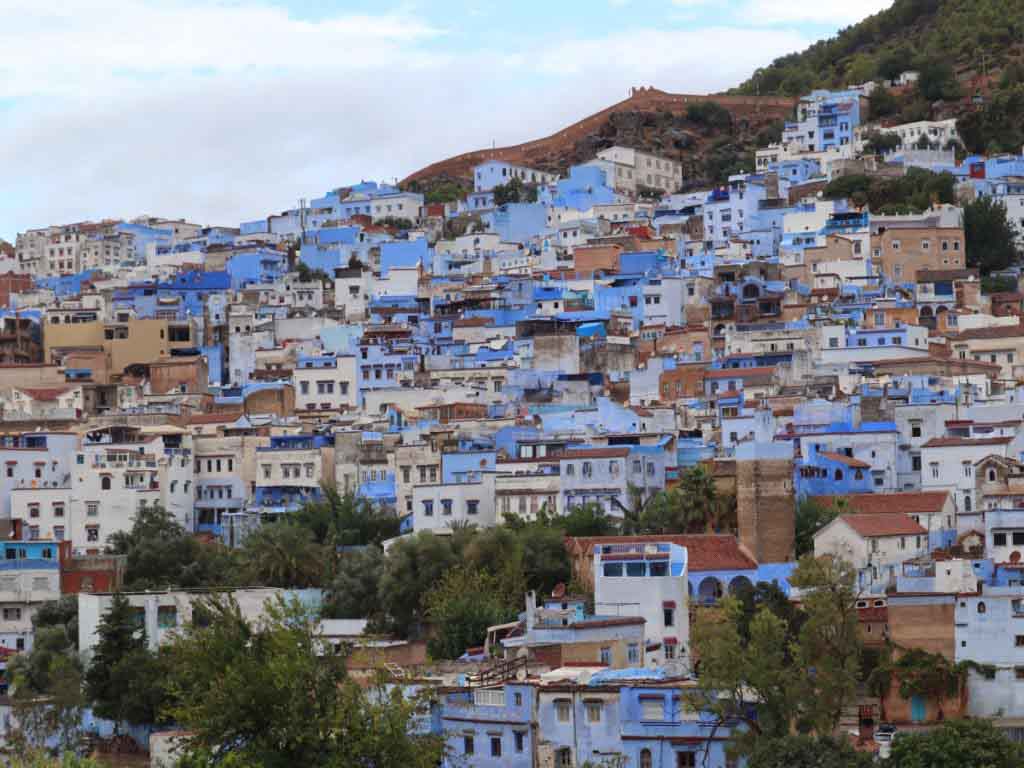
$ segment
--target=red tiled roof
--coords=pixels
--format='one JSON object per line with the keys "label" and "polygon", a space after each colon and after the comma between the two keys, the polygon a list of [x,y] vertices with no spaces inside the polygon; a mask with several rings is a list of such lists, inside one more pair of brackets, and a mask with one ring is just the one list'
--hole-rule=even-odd
{"label": "red tiled roof", "polygon": [[880,493],[861,493],[842,496],[814,496],[814,501],[830,507],[837,498],[844,498],[850,512],[860,515],[905,514],[934,514],[942,510],[949,496],[949,491],[930,491],[926,492]]}
{"label": "red tiled roof", "polygon": [[897,514],[864,514],[842,515],[839,519],[861,536],[867,538],[906,535],[924,535],[928,531],[906,514],[899,513]]}
{"label": "red tiled roof", "polygon": [[657,542],[671,543],[687,548],[689,571],[741,570],[751,570],[757,568],[757,563],[740,545],[736,537],[731,535],[711,534],[677,534],[671,535],[588,537],[571,538],[567,540],[567,545],[575,544],[583,549],[588,557],[592,555],[595,546],[606,544],[652,543]]}
{"label": "red tiled roof", "polygon": [[630,451],[629,448],[623,448],[611,447],[609,448],[594,448],[570,450],[558,455],[552,458],[567,459],[591,459],[614,458],[620,458],[628,456]]}
{"label": "red tiled roof", "polygon": [[952,437],[940,437],[931,439],[921,446],[927,448],[952,447],[988,446],[992,445],[1006,445],[1012,441],[1013,437],[970,438]]}
{"label": "red tiled roof", "polygon": [[66,386],[68,387],[46,388],[19,388],[20,391],[37,401],[54,401],[62,394],[72,389],[74,387]]}
{"label": "red tiled roof", "polygon": [[1000,326],[967,330],[955,335],[950,334],[951,341],[964,341],[978,339],[992,339],[1011,338],[1024,336],[1024,326],[1018,325]]}
{"label": "red tiled roof", "polygon": [[706,378],[716,379],[731,378],[735,378],[744,379],[749,377],[764,376],[770,376],[774,374],[776,370],[774,366],[761,366],[757,367],[709,370],[705,374]]}
{"label": "red tiled roof", "polygon": [[871,465],[861,460],[841,454],[831,452],[819,451],[819,455],[827,459],[841,463],[852,468],[866,469],[870,469]]}

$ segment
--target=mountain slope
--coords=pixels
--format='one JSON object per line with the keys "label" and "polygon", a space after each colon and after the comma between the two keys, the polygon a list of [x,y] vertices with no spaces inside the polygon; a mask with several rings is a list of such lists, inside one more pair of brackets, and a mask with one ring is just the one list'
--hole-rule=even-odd
{"label": "mountain slope", "polygon": [[1020,61],[1024,47],[1024,0],[895,0],[893,6],[843,30],[835,37],[819,42],[802,52],[788,55],[759,70],[735,91],[741,93],[798,95],[814,88],[839,87],[875,79],[891,79],[906,69],[919,69],[928,63],[943,62],[953,66],[961,82],[1002,72],[1013,63]]}
{"label": "mountain slope", "polygon": [[408,176],[402,183],[403,187],[424,191],[430,199],[439,201],[458,192],[459,188],[450,182],[471,182],[472,166],[493,159],[563,173],[573,164],[590,160],[598,151],[617,144],[655,153],[680,161],[684,167],[684,177],[694,185],[718,183],[740,168],[752,170],[751,154],[758,141],[768,133],[777,133],[779,122],[791,116],[796,100],[787,97],[717,96],[671,94],[652,88],[640,88],[626,99],[578,121],[549,136],[517,145],[469,152],[436,162]]}

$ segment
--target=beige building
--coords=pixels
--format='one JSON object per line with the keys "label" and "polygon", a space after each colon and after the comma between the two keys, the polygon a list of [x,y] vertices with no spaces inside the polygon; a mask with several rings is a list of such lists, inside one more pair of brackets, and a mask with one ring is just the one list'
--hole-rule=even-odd
{"label": "beige building", "polygon": [[612,163],[614,178],[609,178],[607,182],[617,190],[634,191],[644,187],[670,194],[679,190],[682,185],[682,166],[680,162],[627,147],[613,146],[598,153],[598,159]]}
{"label": "beige building", "polygon": [[137,319],[122,323],[118,322],[106,323],[95,321],[68,325],[60,322],[54,315],[44,327],[44,346],[45,362],[52,364],[60,364],[68,353],[83,350],[102,350],[109,362],[109,369],[114,376],[122,374],[127,367],[133,364],[148,364],[170,356],[172,349],[190,349],[199,344],[195,331],[189,322],[173,322],[161,319]]}

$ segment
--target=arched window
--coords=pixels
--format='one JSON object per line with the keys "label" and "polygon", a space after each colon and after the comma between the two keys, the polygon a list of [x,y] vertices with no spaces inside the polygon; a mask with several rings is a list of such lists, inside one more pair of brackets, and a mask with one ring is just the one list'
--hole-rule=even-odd
{"label": "arched window", "polygon": [[103,476],[101,480],[101,490],[111,490],[111,476]]}
{"label": "arched window", "polygon": [[983,602],[979,602],[977,606],[977,613],[982,614],[986,613],[987,607],[986,609],[986,604]]}
{"label": "arched window", "polygon": [[640,768],[652,768],[652,754],[650,750],[645,748],[641,750],[640,755],[639,764]]}
{"label": "arched window", "polygon": [[964,508],[965,512],[972,512],[972,504],[970,496],[964,495]]}
{"label": "arched window", "polygon": [[843,479],[843,474],[842,470],[838,469],[836,469],[834,475],[835,481],[839,481]]}
{"label": "arched window", "polygon": [[996,482],[996,472],[993,467],[988,470],[988,482]]}

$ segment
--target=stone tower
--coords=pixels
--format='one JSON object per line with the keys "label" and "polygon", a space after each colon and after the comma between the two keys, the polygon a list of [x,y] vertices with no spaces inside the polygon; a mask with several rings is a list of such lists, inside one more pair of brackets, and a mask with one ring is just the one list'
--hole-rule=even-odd
{"label": "stone tower", "polygon": [[786,562],[794,560],[795,516],[792,446],[788,443],[749,443],[738,446],[736,456],[737,516],[740,543],[760,563]]}

